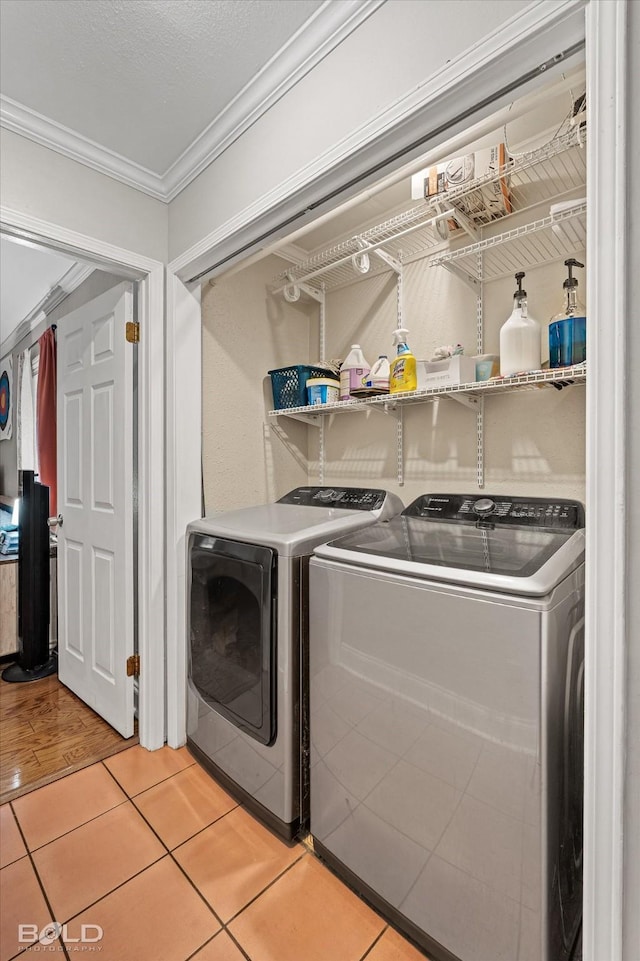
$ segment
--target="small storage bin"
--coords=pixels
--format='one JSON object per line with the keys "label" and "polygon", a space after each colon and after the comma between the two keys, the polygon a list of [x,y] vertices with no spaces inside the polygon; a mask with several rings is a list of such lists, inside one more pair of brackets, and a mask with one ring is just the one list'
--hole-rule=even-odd
{"label": "small storage bin", "polygon": [[306,383],[309,378],[326,377],[328,373],[326,369],[308,365],[295,365],[287,367],[268,371],[271,378],[274,404],[274,410],[306,406],[308,405]]}
{"label": "small storage bin", "polygon": [[340,381],[325,377],[319,378],[314,377],[307,380],[307,396],[309,406],[315,406],[338,402],[340,389]]}
{"label": "small storage bin", "polygon": [[417,390],[452,386],[475,382],[475,358],[462,355],[454,355],[440,361],[417,361]]}
{"label": "small storage bin", "polygon": [[484,354],[474,356],[475,366],[475,378],[477,382],[486,381],[493,377],[499,376],[499,356],[494,354]]}

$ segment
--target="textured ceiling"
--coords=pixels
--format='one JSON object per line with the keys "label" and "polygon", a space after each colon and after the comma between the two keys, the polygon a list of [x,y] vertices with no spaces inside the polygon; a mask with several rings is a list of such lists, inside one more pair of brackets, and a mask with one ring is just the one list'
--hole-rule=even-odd
{"label": "textured ceiling", "polygon": [[323,0],[0,0],[0,71],[2,95],[159,175],[164,174],[206,127],[214,121],[310,18],[323,7]]}

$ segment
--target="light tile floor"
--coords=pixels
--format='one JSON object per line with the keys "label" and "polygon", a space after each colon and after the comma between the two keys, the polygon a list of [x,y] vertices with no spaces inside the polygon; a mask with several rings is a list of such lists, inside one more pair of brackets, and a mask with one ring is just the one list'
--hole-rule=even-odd
{"label": "light tile floor", "polygon": [[[197,765],[186,749],[148,752],[137,746],[0,806],[0,961],[8,961],[20,954],[37,957],[95,958],[101,961],[369,961],[424,961],[424,957],[333,875],[302,844],[286,845],[258,822]],[[55,920],[63,928],[53,932],[50,945],[27,943],[32,931],[40,931]],[[96,938],[101,928],[104,936],[94,943],[83,942],[80,935]],[[19,926],[30,925],[20,943]]]}

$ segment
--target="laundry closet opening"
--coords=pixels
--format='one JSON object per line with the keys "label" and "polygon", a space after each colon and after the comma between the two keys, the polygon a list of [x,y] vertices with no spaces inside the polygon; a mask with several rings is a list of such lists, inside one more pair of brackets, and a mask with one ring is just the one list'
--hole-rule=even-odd
{"label": "laundry closet opening", "polygon": [[[202,491],[205,516],[324,490],[337,501],[351,489],[385,491],[400,498],[408,514],[339,541],[336,549],[316,547],[304,582],[310,632],[301,634],[301,779],[309,758],[310,829],[317,851],[361,893],[434,956],[477,959],[526,953],[543,958],[572,956],[581,920],[583,738],[585,437],[587,218],[586,159],[588,120],[583,65],[530,92],[360,196],[202,285]],[[416,745],[428,727],[437,757],[466,748],[474,755],[464,783],[427,763]],[[497,906],[508,892],[509,910],[488,911],[490,936],[473,923],[455,924],[451,904],[467,904],[467,918],[480,916],[480,887]],[[481,848],[493,829],[510,818],[509,871]],[[567,563],[536,608],[535,573],[559,552]],[[571,581],[556,640],[545,613],[558,584]],[[479,786],[494,764],[510,783],[499,800]],[[492,824],[462,842],[465,820],[481,803]],[[409,738],[402,756],[378,735],[389,723]],[[415,816],[409,801],[430,781],[429,812]],[[456,590],[424,588],[413,579],[431,584],[445,568]],[[427,511],[444,511],[438,532],[423,527]],[[402,865],[388,836],[410,838]],[[557,728],[559,690],[566,691],[568,719]],[[425,912],[430,886],[443,894],[436,913]],[[473,646],[474,624],[487,649],[485,665]],[[501,691],[492,682],[508,664],[513,670]],[[566,746],[563,758],[547,747],[556,737]],[[358,777],[360,759],[371,755],[366,776]],[[427,631],[430,615],[438,625],[440,641]],[[546,528],[571,526],[556,541]],[[388,842],[390,872],[379,873]],[[369,613],[373,623],[359,631],[357,621]],[[495,629],[500,654],[487,643]],[[477,674],[465,681],[475,655]],[[368,776],[380,764],[377,786]],[[511,609],[523,627],[510,626]],[[557,672],[544,673],[555,656]]]}
{"label": "laundry closet opening", "polygon": [[[406,503],[428,490],[462,490],[585,499],[585,367],[573,366],[571,378],[548,364],[550,319],[562,314],[566,297],[567,259],[576,259],[584,268],[572,268],[581,301],[586,297],[586,123],[584,66],[523,97],[450,144],[446,144],[382,184],[202,286],[202,454],[204,513],[273,500],[302,483],[374,485],[396,492]],[[282,406],[267,372],[344,361],[352,345],[359,344],[370,367],[382,353],[394,361],[394,330],[407,328],[407,341],[418,362],[443,358],[450,346],[465,358],[435,372],[418,363],[419,389],[391,407],[383,397],[366,397],[312,411]],[[477,381],[473,357],[489,355],[478,376],[499,374],[500,330],[512,311],[519,271],[528,297],[528,313],[540,323],[540,360],[528,378]],[[303,383],[296,408],[308,406]],[[502,159],[504,175],[495,176]],[[476,389],[460,389],[472,381]]]}

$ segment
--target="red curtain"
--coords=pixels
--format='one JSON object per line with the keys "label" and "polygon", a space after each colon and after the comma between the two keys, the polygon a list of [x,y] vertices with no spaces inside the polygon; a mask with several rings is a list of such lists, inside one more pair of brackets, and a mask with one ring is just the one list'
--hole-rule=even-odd
{"label": "red curtain", "polygon": [[56,395],[57,375],[56,343],[54,330],[50,328],[39,338],[39,359],[37,394],[37,438],[40,481],[49,487],[49,509],[52,516],[57,515],[57,462]]}

